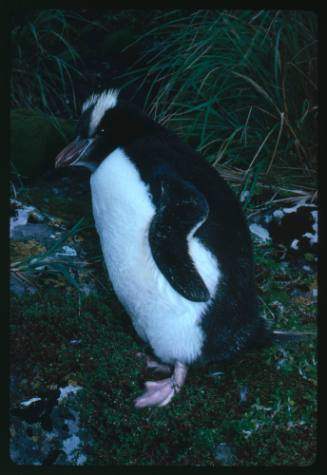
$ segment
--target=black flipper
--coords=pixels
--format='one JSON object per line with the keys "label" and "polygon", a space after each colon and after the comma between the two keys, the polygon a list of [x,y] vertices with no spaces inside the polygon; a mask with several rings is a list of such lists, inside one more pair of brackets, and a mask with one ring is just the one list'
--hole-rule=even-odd
{"label": "black flipper", "polygon": [[208,204],[204,196],[190,183],[173,176],[166,176],[160,177],[160,196],[156,214],[151,223],[149,233],[149,241],[153,257],[158,267],[174,289],[184,297],[191,301],[202,302],[209,300],[210,296],[208,289],[197,271],[189,254],[187,238],[190,232],[206,220],[209,212]]}

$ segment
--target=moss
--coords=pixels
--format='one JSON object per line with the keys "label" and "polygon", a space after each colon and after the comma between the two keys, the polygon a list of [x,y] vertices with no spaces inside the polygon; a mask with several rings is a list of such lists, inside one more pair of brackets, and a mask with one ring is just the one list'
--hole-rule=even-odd
{"label": "moss", "polygon": [[[20,300],[13,296],[11,308],[11,361],[14,372],[20,374],[26,397],[34,397],[40,387],[64,384],[72,380],[84,388],[78,394],[77,404],[81,415],[81,422],[94,441],[93,446],[87,446],[88,464],[103,465],[195,465],[216,466],[220,463],[215,458],[215,448],[221,444],[227,444],[235,455],[235,464],[242,466],[266,465],[270,466],[309,465],[314,462],[316,453],[317,369],[315,338],[283,347],[273,347],[243,355],[233,362],[222,366],[213,365],[191,370],[185,386],[168,407],[134,410],[133,401],[141,393],[146,374],[143,361],[135,353],[148,350],[137,338],[129,318],[115,297],[102,264],[92,264],[98,292],[97,296],[84,297],[68,284],[56,287],[56,275],[51,282],[45,275],[39,277],[39,293]],[[291,291],[300,284],[309,289],[316,284],[315,276],[290,265],[285,268],[275,259],[273,247],[255,244],[257,272],[262,314],[271,321],[275,327],[305,331],[316,327],[316,307],[313,302],[293,296]],[[78,206],[68,206],[64,198],[45,196],[50,199],[44,203],[41,193],[34,191],[29,198],[43,211],[45,206],[63,216],[67,224],[74,222],[83,214],[89,215],[88,197],[76,201]],[[91,255],[99,254],[98,240],[94,228],[81,231]],[[241,402],[240,391],[246,387],[247,397]],[[220,378],[211,374],[218,371],[224,371]],[[81,340],[77,345],[71,345],[70,340]]]}
{"label": "moss", "polygon": [[24,241],[12,241],[10,244],[10,252],[11,262],[21,260],[25,258],[45,252],[46,248],[33,239],[26,242]]}
{"label": "moss", "polygon": [[40,186],[33,188],[26,188],[20,192],[20,200],[26,204],[34,206],[43,212],[56,219],[57,223],[64,224],[69,227],[84,215],[90,223],[93,223],[91,199],[89,187],[81,192],[78,198],[67,195],[55,194],[46,187],[42,188]]}
{"label": "moss", "polygon": [[[150,408],[140,411],[134,410],[133,401],[140,393],[146,376],[142,360],[136,358],[136,352],[146,349],[136,338],[129,319],[111,291],[107,291],[96,297],[81,298],[76,291],[67,287],[60,290],[45,288],[38,296],[27,297],[22,301],[12,299],[12,366],[25,375],[27,396],[34,396],[39,385],[63,384],[71,380],[84,387],[79,396],[82,423],[94,439],[94,445],[88,448],[90,464],[201,465],[213,466],[218,464],[214,458],[214,447],[224,442],[232,447],[237,457],[237,465],[306,465],[312,463],[315,457],[316,365],[314,360],[315,348],[314,341],[289,346],[281,350],[273,348],[244,355],[233,363],[218,368],[214,365],[191,371],[186,385],[170,406],[163,408]],[[249,394],[244,402],[240,402],[240,389],[246,387]],[[211,371],[224,370],[220,379],[210,376]],[[286,356],[287,366],[278,367],[277,362]],[[69,344],[71,339],[80,340],[78,345]]]}
{"label": "moss", "polygon": [[74,123],[69,120],[61,120],[36,111],[21,109],[13,109],[10,116],[11,136],[11,159],[16,170],[22,175],[26,177],[35,177],[53,165],[55,157],[66,144],[72,139],[74,132]]}

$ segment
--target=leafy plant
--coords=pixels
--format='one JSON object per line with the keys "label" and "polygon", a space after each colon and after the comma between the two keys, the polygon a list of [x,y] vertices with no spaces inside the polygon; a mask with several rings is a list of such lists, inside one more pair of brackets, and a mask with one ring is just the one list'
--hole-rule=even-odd
{"label": "leafy plant", "polygon": [[26,272],[31,273],[36,273],[45,269],[49,272],[61,273],[70,285],[72,285],[78,289],[79,285],[78,284],[68,269],[76,266],[71,262],[70,258],[68,262],[65,258],[56,257],[56,251],[58,251],[69,238],[81,231],[85,219],[83,216],[71,229],[64,233],[62,237],[55,242],[49,249],[34,255],[30,255],[23,260],[11,262],[10,271],[16,274],[17,277],[24,281],[30,280],[26,276]]}

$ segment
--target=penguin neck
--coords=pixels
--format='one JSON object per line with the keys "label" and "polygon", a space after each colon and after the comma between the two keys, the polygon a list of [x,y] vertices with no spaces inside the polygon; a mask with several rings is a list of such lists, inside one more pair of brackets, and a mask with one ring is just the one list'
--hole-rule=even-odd
{"label": "penguin neck", "polygon": [[119,147],[106,157],[96,170],[91,176],[91,185],[92,199],[97,208],[97,215],[99,219],[99,212],[104,218],[110,214],[112,222],[117,219],[116,227],[120,227],[119,219],[124,215],[124,220],[133,219],[136,227],[148,225],[153,216],[155,209],[151,199],[148,185],[142,181],[139,171],[123,150]]}
{"label": "penguin neck", "polygon": [[[143,182],[137,169],[122,149],[118,148],[108,156],[91,176],[91,189],[93,213],[97,230],[102,244],[102,248],[106,262],[110,268],[112,262],[117,270],[128,265],[133,262],[140,262],[140,268],[145,265],[143,261],[144,247],[147,243],[146,231],[155,213],[155,209],[148,191],[147,185]],[[122,254],[127,259],[122,259]]]}
{"label": "penguin neck", "polygon": [[128,104],[121,107],[115,108],[112,112],[113,136],[116,147],[123,147],[136,140],[137,139],[149,134],[159,134],[163,132],[163,128],[149,117],[141,110],[132,104]]}

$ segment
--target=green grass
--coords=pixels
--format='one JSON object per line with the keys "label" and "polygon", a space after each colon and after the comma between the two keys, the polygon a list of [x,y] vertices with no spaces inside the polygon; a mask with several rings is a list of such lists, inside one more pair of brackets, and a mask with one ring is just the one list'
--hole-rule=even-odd
{"label": "green grass", "polygon": [[[81,80],[82,76],[79,67],[80,56],[73,44],[79,28],[83,22],[83,18],[77,13],[51,9],[32,10],[25,14],[20,22],[15,16],[11,33],[12,55],[11,84],[11,101],[12,107],[39,109],[53,115],[59,107],[69,117],[77,113],[77,100],[75,96],[74,81]],[[68,97],[71,103],[65,102]]]}
{"label": "green grass", "polygon": [[11,86],[13,107],[37,108],[54,116],[54,111],[69,117],[79,116],[77,105],[83,98],[75,96],[75,84],[81,81],[85,50],[89,51],[90,37],[97,38],[101,58],[114,53],[131,51],[138,59],[122,77],[123,88],[135,85],[141,81],[147,92],[146,109],[155,119],[175,130],[234,182],[238,193],[247,188],[248,179],[255,177],[247,205],[260,187],[272,188],[268,199],[293,198],[297,190],[303,190],[311,200],[316,198],[317,112],[317,18],[313,12],[297,10],[235,10],[154,10],[150,12],[133,10],[78,11],[48,9],[32,10],[22,18],[14,18],[12,33],[12,65]]}
{"label": "green grass", "polygon": [[76,84],[82,82],[86,87],[90,87],[90,78],[86,78],[84,74],[86,65],[85,61],[94,56],[96,50],[99,62],[107,60],[109,65],[111,55],[118,53],[142,31],[143,33],[154,14],[151,10],[69,9],[47,9],[17,10],[12,18],[11,41],[11,107],[16,108],[37,109],[49,114],[54,118],[58,114],[67,118],[79,117],[80,112],[79,105],[86,97],[76,97]]}
{"label": "green grass", "polygon": [[[287,176],[289,184],[306,185],[310,184],[315,188],[317,141],[316,131],[317,107],[317,19],[314,13],[301,11],[260,10],[256,11],[199,10],[189,13],[178,10],[162,13],[156,20],[156,26],[139,39],[152,39],[144,54],[145,65],[124,76],[127,84],[131,84],[143,77],[151,79],[146,105],[149,113],[160,122],[170,126],[201,152],[215,166],[226,166],[231,171],[242,170],[245,175],[259,164],[261,169],[260,182],[267,183],[267,175]],[[294,167],[299,177],[295,178]],[[159,91],[153,91],[159,84]]]}

